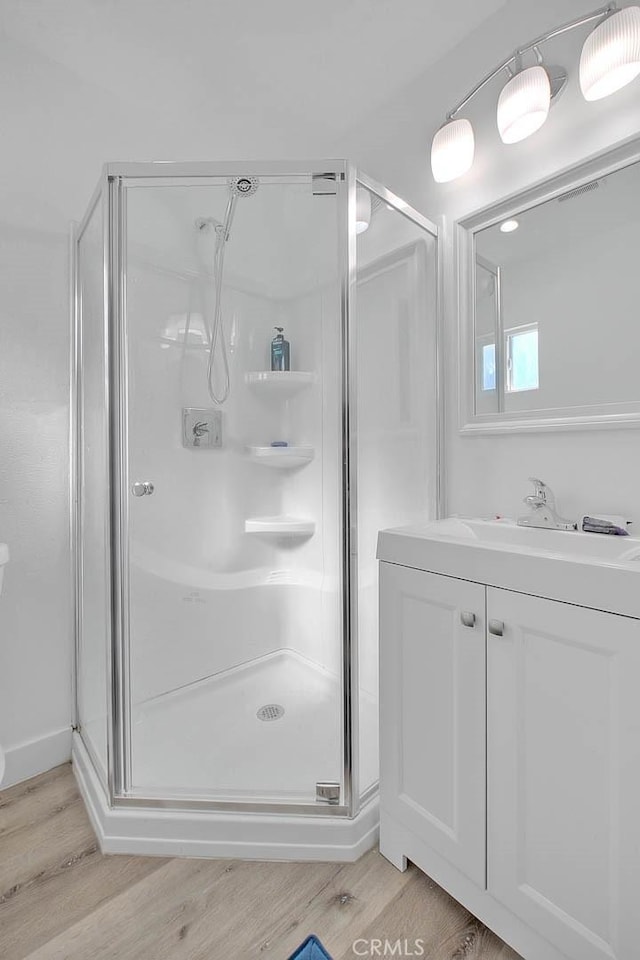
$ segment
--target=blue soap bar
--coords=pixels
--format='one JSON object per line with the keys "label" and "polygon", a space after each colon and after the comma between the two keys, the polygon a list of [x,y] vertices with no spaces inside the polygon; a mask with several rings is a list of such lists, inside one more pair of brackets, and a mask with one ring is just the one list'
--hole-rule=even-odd
{"label": "blue soap bar", "polygon": [[304,941],[296,951],[289,958],[289,960],[332,960],[332,959],[316,936],[312,935]]}
{"label": "blue soap bar", "polygon": [[272,441],[271,443],[271,447],[286,447],[288,446],[288,442],[286,441]]}

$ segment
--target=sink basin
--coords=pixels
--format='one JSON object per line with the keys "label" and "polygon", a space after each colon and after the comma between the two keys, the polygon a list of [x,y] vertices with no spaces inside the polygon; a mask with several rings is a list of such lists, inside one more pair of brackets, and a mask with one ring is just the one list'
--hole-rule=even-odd
{"label": "sink basin", "polygon": [[453,517],[380,532],[378,542],[378,559],[385,561],[511,590],[620,614],[640,618],[640,538],[520,527],[512,520],[488,520]]}
{"label": "sink basin", "polygon": [[493,520],[449,518],[433,523],[433,535],[455,539],[474,540],[503,549],[519,548],[595,560],[622,561],[640,559],[640,540],[633,537],[614,536],[573,531],[566,531],[518,526],[513,520]]}

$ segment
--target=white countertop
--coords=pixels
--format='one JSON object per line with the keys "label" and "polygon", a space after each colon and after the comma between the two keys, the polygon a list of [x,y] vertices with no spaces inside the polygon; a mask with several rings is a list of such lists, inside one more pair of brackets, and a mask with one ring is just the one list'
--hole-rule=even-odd
{"label": "white countertop", "polygon": [[510,590],[615,613],[640,619],[640,539],[522,527],[517,527],[513,521],[448,518],[379,532],[377,555],[380,560]]}

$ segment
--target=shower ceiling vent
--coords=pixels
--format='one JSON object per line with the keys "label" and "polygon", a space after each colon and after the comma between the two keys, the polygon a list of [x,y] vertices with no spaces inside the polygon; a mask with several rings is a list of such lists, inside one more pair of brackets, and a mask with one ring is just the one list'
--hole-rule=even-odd
{"label": "shower ceiling vent", "polygon": [[272,721],[280,719],[284,716],[285,710],[283,706],[278,704],[268,704],[259,708],[256,714],[257,718],[262,721]]}
{"label": "shower ceiling vent", "polygon": [[600,185],[604,185],[605,181],[595,180],[579,187],[557,198],[559,203],[574,199],[584,194],[599,189]]}

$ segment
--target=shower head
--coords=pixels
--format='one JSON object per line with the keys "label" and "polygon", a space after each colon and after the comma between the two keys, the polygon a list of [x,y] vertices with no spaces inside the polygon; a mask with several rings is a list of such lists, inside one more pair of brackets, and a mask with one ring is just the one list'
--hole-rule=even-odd
{"label": "shower head", "polygon": [[232,197],[247,196],[253,196],[259,188],[259,180],[254,177],[236,177],[228,180],[229,189]]}
{"label": "shower head", "polygon": [[227,179],[229,194],[224,221],[220,222],[213,217],[198,217],[194,223],[198,231],[203,232],[212,229],[226,241],[229,239],[231,224],[233,220],[237,198],[252,196],[256,193],[260,184],[258,178],[252,177],[235,177]]}
{"label": "shower head", "polygon": [[239,197],[253,196],[258,189],[259,181],[256,177],[236,177],[228,179],[229,195],[228,202],[222,231],[222,235],[225,242],[229,240],[230,232],[235,212],[235,208]]}

